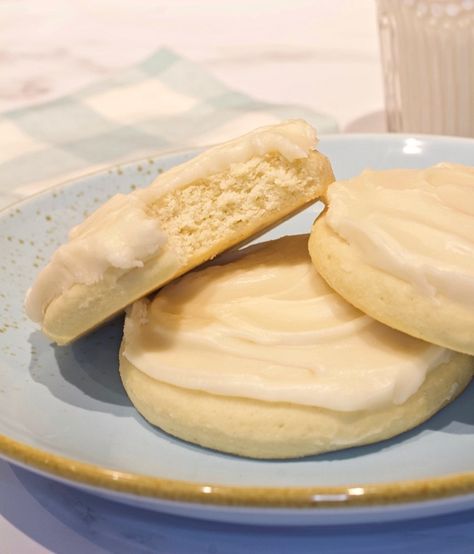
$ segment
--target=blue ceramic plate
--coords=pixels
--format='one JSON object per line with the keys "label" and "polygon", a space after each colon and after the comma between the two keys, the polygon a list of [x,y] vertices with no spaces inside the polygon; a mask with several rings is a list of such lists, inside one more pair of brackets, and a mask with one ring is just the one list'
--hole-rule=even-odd
{"label": "blue ceramic plate", "polygon": [[[117,353],[121,335],[121,318],[68,347],[54,347],[23,314],[23,297],[38,270],[65,238],[69,228],[114,193],[147,185],[157,173],[192,157],[193,151],[163,156],[86,177],[48,191],[12,207],[0,214],[0,452],[6,459],[68,483],[132,504],[189,516],[244,522],[301,524],[306,523],[340,523],[403,518],[449,512],[474,506],[474,390],[472,386],[457,400],[425,424],[394,439],[374,445],[295,461],[257,461],[221,454],[180,441],[147,424],[132,407],[122,387],[117,370]],[[461,162],[474,165],[474,141],[465,139],[388,135],[324,136],[319,148],[331,158],[337,178],[351,177],[365,168],[420,167],[443,161]],[[313,207],[269,232],[264,238],[308,231],[319,207]]]}

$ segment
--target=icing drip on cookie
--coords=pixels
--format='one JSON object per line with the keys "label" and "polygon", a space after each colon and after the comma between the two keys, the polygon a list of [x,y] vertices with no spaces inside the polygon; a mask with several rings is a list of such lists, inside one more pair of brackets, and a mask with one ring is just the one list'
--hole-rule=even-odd
{"label": "icing drip on cookie", "polygon": [[354,248],[355,255],[368,264],[411,284],[421,293],[436,300],[437,294],[457,303],[474,305],[474,168],[452,164],[443,163],[424,170],[399,169],[382,171],[367,170],[354,179],[334,183],[328,190],[329,207],[326,218],[328,225]]}
{"label": "icing drip on cookie", "polygon": [[33,321],[41,322],[49,303],[76,284],[88,285],[100,281],[108,269],[118,270],[114,276],[119,277],[124,271],[143,266],[147,259],[158,255],[167,238],[149,212],[148,206],[162,196],[174,190],[226,170],[234,163],[244,163],[254,157],[276,152],[290,161],[307,157],[317,144],[315,130],[303,120],[294,120],[277,125],[259,128],[243,136],[212,148],[190,160],[159,175],[149,187],[124,195],[120,194],[113,197],[70,233],[69,240],[56,251],[48,265],[41,272],[27,295],[25,306],[28,315]]}
{"label": "icing drip on cookie", "polygon": [[144,265],[144,260],[158,251],[166,241],[166,236],[161,230],[157,221],[146,214],[146,205],[138,196],[117,194],[79,225],[71,229],[68,242],[59,247],[54,253],[50,262],[40,273],[33,287],[28,291],[25,302],[25,308],[28,316],[34,321],[42,321],[45,307],[57,296],[77,283],[92,284],[101,280],[106,270],[110,268],[124,271]]}
{"label": "icing drip on cookie", "polygon": [[137,368],[155,379],[179,386],[225,395],[317,406],[342,411],[352,411],[403,402],[418,390],[430,369],[449,359],[450,352],[395,331],[371,319],[344,301],[327,286],[314,269],[307,251],[307,236],[284,238],[256,248],[226,265],[216,265],[189,274],[163,289],[152,302],[140,300],[129,311],[125,328],[125,357]]}

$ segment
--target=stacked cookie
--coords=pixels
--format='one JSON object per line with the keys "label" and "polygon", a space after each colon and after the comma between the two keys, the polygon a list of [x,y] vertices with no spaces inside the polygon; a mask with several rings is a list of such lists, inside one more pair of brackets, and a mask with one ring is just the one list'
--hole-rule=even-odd
{"label": "stacked cookie", "polygon": [[31,319],[40,323],[44,333],[58,344],[65,344],[81,336],[131,303],[226,249],[249,238],[317,199],[334,178],[329,161],[314,149],[316,142],[315,131],[303,121],[291,121],[280,125],[262,128],[202,153],[193,159],[162,174],[148,187],[128,194],[116,194],[82,223],[70,231],[69,240],[56,251],[48,265],[41,272],[26,297],[26,311]]}
{"label": "stacked cookie", "polygon": [[[120,374],[132,402],[147,420],[179,438],[222,451],[260,458],[289,458],[365,444],[391,437],[421,423],[464,390],[474,371],[474,272],[474,170],[445,164],[423,171],[366,172],[351,181],[334,183],[329,161],[315,150],[315,132],[302,121],[261,129],[204,153],[191,161],[164,174],[147,189],[125,197],[116,197],[72,232],[69,243],[60,248],[27,297],[28,310],[56,342],[67,343],[129,304],[120,356]],[[235,251],[224,259],[188,272],[224,250],[320,198],[324,198],[328,207],[308,235],[288,237]],[[145,294],[170,282],[153,297],[144,298]]]}

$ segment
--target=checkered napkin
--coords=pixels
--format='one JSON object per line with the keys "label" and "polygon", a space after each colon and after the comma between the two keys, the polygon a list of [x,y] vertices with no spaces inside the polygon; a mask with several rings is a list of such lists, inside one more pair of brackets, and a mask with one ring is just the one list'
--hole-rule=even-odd
{"label": "checkered napkin", "polygon": [[162,49],[144,62],[113,77],[88,87],[73,95],[26,109],[17,110],[0,115],[0,208],[47,187],[102,167],[155,154],[159,151],[216,143],[248,131],[257,126],[274,123],[287,118],[303,118],[315,126],[319,133],[335,131],[337,127],[333,119],[300,107],[264,103],[229,89],[197,65],[181,58],[171,51]]}

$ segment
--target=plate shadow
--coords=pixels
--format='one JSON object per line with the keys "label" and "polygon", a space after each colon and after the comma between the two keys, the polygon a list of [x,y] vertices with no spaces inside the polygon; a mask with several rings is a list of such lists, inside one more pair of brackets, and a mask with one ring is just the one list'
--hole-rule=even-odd
{"label": "plate shadow", "polygon": [[[124,412],[120,408],[129,408],[131,404],[122,385],[118,369],[118,355],[123,326],[123,317],[119,317],[93,332],[69,345],[63,346],[53,345],[38,331],[31,334],[29,340],[31,347],[31,357],[29,372],[34,381],[42,384],[56,397],[65,402],[83,408],[112,413],[116,415],[129,415],[129,411]],[[51,365],[55,366],[52,370]]]}

